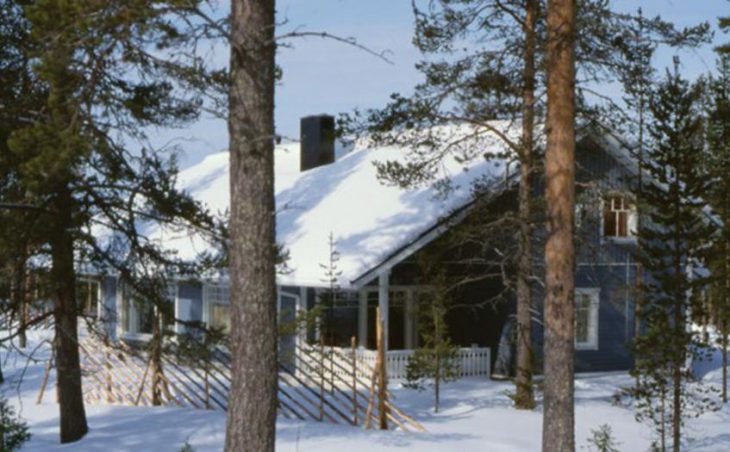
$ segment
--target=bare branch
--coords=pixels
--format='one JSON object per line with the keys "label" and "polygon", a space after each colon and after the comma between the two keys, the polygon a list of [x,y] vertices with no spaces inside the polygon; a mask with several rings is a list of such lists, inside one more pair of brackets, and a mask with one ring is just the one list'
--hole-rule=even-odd
{"label": "bare branch", "polygon": [[393,52],[387,51],[379,52],[361,44],[353,37],[343,37],[326,32],[303,31],[295,30],[294,31],[280,35],[274,38],[277,41],[282,41],[295,38],[315,37],[325,39],[329,39],[352,46],[378,58],[389,64],[393,65],[394,63],[387,55]]}

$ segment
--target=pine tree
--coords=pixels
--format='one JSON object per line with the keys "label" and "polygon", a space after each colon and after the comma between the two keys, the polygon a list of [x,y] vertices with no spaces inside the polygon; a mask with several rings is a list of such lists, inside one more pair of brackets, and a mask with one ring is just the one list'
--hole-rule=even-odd
{"label": "pine tree", "polygon": [[[627,30],[628,34],[620,43],[625,60],[619,73],[619,77],[624,91],[624,101],[626,105],[626,127],[623,128],[627,137],[636,137],[635,157],[637,164],[636,191],[641,191],[643,186],[644,161],[645,147],[647,105],[655,70],[652,65],[652,58],[657,44],[647,36],[647,23],[640,8],[637,13],[637,21]],[[641,330],[642,316],[641,304],[644,273],[641,263],[637,263],[635,278],[634,305],[634,337],[638,336]],[[641,204],[636,204],[637,232],[640,227],[643,210]],[[637,243],[636,255],[640,254],[640,243]]]}
{"label": "pine tree", "polygon": [[[26,229],[36,239],[50,261],[49,290],[54,301],[55,352],[58,376],[61,442],[78,441],[88,430],[82,396],[77,330],[76,276],[80,267],[117,272],[137,294],[162,303],[163,296],[154,293],[172,273],[187,273],[191,267],[143,236],[141,229],[155,222],[174,227],[192,227],[202,231],[212,228],[212,219],[190,197],[175,190],[175,161],[166,159],[160,150],[149,149],[145,128],[180,126],[197,117],[201,101],[200,90],[209,84],[193,51],[189,52],[191,21],[179,20],[196,3],[140,2],[126,3],[46,0],[27,4],[19,11],[27,25],[28,38],[24,50],[34,63],[32,82],[42,94],[40,108],[23,108],[15,114],[23,120],[11,130],[7,143],[9,152],[0,156],[0,167],[11,170],[27,203],[35,207],[35,216]],[[155,53],[150,52],[150,42],[155,42]],[[109,234],[92,234],[101,229]]]}
{"label": "pine tree", "polygon": [[650,144],[647,149],[646,171],[653,183],[644,184],[639,194],[641,201],[647,208],[647,216],[641,226],[639,238],[642,243],[640,260],[650,277],[643,292],[642,311],[645,331],[635,342],[637,385],[636,389],[638,417],[650,420],[656,428],[660,450],[666,450],[668,437],[674,451],[680,451],[683,422],[688,413],[696,414],[712,406],[706,394],[696,395],[700,383],[694,383],[694,389],[689,387],[690,375],[685,365],[691,352],[701,349],[701,337],[688,328],[692,316],[699,317],[701,308],[697,295],[708,279],[692,270],[692,266],[703,260],[712,230],[702,212],[705,205],[703,198],[708,192],[709,182],[702,170],[703,148],[703,126],[698,103],[702,95],[701,84],[691,85],[679,75],[676,61],[674,73],[670,72],[652,94],[650,105],[651,119],[649,130]]}
{"label": "pine tree", "polygon": [[230,227],[230,241],[232,379],[229,395],[225,451],[232,452],[246,450],[273,451],[275,447],[275,426],[277,399],[277,341],[275,264],[276,258],[274,184],[274,98],[276,71],[275,62],[275,0],[233,0],[231,4],[229,117],[231,206]]}
{"label": "pine tree", "polygon": [[451,307],[450,298],[450,288],[446,272],[441,262],[431,252],[420,256],[418,260],[422,280],[428,282],[429,290],[421,294],[416,309],[418,331],[420,339],[420,344],[409,359],[406,369],[406,386],[421,390],[432,383],[434,390],[434,411],[438,413],[440,406],[440,388],[443,383],[455,380],[459,377],[458,346],[452,343],[449,337],[446,317]]}
{"label": "pine tree", "polygon": [[0,397],[0,451],[7,452],[13,452],[21,449],[22,445],[30,439],[31,435],[25,422],[19,419],[15,412],[14,408],[10,405],[5,397]]}
{"label": "pine tree", "polygon": [[722,400],[728,402],[728,344],[730,332],[730,195],[730,176],[730,104],[730,55],[721,53],[718,63],[717,76],[709,81],[709,91],[710,103],[707,123],[708,153],[707,172],[711,183],[706,196],[721,224],[717,235],[713,241],[708,263],[713,277],[710,288],[710,296],[716,328],[719,334],[719,344],[723,357]]}
{"label": "pine tree", "polygon": [[340,292],[339,279],[343,272],[338,267],[340,255],[336,248],[336,243],[333,235],[331,232],[328,239],[328,261],[326,264],[320,263],[320,267],[324,273],[321,282],[327,285],[326,289],[320,293],[319,300],[320,310],[319,327],[320,335],[324,344],[331,346],[338,346],[335,330],[335,324],[334,311]]}
{"label": "pine tree", "polygon": [[575,259],[574,246],[575,178],[575,81],[576,5],[573,0],[552,0],[548,3],[547,22],[548,35],[547,48],[547,141],[545,159],[545,193],[547,208],[548,237],[545,246],[545,315],[543,439],[542,444],[544,452],[569,452],[575,450],[574,429],[574,339],[575,303],[574,299],[575,277],[574,273]]}
{"label": "pine tree", "polygon": [[33,254],[33,244],[39,242],[35,226],[39,214],[29,199],[19,179],[16,162],[12,157],[8,145],[8,139],[13,131],[28,124],[33,116],[27,112],[38,112],[42,107],[43,87],[39,86],[33,73],[29,45],[29,25],[23,13],[22,6],[15,1],[1,0],[0,5],[0,39],[3,43],[0,54],[0,173],[4,176],[0,182],[0,264],[0,277],[9,289],[5,297],[10,303],[5,314],[18,323],[18,330],[3,340],[9,340],[16,336],[22,349],[25,345],[25,329],[27,321],[27,306],[30,265],[28,264]]}

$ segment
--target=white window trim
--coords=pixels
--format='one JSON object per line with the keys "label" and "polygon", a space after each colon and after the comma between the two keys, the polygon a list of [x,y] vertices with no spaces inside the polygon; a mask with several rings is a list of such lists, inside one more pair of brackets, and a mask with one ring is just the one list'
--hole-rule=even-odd
{"label": "white window trim", "polygon": [[590,295],[591,301],[589,314],[593,329],[589,323],[588,328],[589,337],[587,342],[575,342],[575,350],[598,350],[599,346],[599,330],[600,326],[599,322],[600,300],[600,288],[575,288],[575,292],[576,300],[578,295]]}

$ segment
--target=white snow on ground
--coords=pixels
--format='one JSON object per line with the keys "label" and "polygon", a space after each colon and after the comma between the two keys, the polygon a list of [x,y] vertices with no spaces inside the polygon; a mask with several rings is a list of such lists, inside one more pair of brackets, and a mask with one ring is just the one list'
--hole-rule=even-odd
{"label": "white snow on ground", "polygon": [[[542,414],[539,409],[528,412],[514,410],[506,393],[513,388],[509,383],[499,383],[480,378],[463,380],[445,385],[443,389],[442,411],[436,415],[432,411],[431,392],[420,392],[395,386],[393,392],[398,406],[421,422],[429,432],[423,433],[383,432],[315,422],[280,420],[277,425],[277,450],[282,452],[389,451],[540,451]],[[3,368],[7,381],[2,388],[30,426],[33,437],[23,451],[74,451],[87,452],[134,451],[177,452],[186,440],[198,451],[222,451],[225,431],[225,417],[223,412],[173,408],[153,408],[86,405],[91,432],[80,442],[63,446],[58,444],[58,420],[52,380],[42,405],[36,405],[35,401],[44,371],[45,362],[30,362],[16,353],[2,351]],[[636,422],[630,409],[611,405],[611,395],[622,385],[629,385],[632,380],[624,373],[580,375],[576,381],[576,438],[579,450],[591,450],[586,442],[591,430],[602,424],[610,425],[622,451],[646,451],[652,438],[648,427]],[[725,406],[721,412],[706,414],[688,424],[686,450],[696,452],[718,452],[730,450],[730,406]],[[42,337],[51,337],[49,333],[33,332],[28,351],[32,351]],[[48,357],[48,346],[41,346],[33,356],[42,360]],[[716,368],[707,373],[706,378],[714,382],[719,382],[720,370]],[[25,368],[22,385],[16,383]]]}
{"label": "white snow on ground", "polygon": [[[507,170],[506,145],[492,133],[481,132],[482,136],[472,137],[476,130],[471,126],[444,128],[449,140],[472,144],[481,153],[468,161],[458,158],[459,152],[455,151],[446,158],[435,176],[436,181],[450,180],[453,189],[447,197],[441,196],[436,185],[430,184],[405,190],[398,187],[382,185],[377,179],[374,163],[392,160],[406,162],[408,149],[394,147],[370,148],[366,140],[360,140],[347,149],[338,148],[336,162],[304,172],[299,171],[300,143],[285,144],[275,147],[275,183],[277,218],[277,241],[289,251],[288,267],[291,271],[279,276],[279,284],[323,286],[321,265],[329,260],[329,234],[333,235],[341,259],[338,266],[342,273],[339,284],[343,287],[433,226],[442,218],[471,200],[473,182],[484,178],[496,182],[503,180]],[[229,206],[229,164],[227,151],[208,156],[203,162],[180,173],[178,186],[206,205],[213,212],[225,212]],[[202,238],[186,231],[155,230],[148,235],[186,259],[194,259],[198,253],[212,250]],[[515,140],[519,130],[508,123],[495,122],[495,127],[503,128],[505,133]],[[481,154],[492,156],[486,160]]]}

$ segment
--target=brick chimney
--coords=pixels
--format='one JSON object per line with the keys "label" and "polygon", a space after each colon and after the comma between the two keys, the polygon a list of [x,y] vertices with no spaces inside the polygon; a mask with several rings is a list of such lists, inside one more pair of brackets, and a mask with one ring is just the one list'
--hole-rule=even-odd
{"label": "brick chimney", "polygon": [[333,163],[335,159],[334,144],[335,146],[335,121],[333,116],[323,114],[321,115],[308,116],[302,118],[300,127],[301,141],[300,164],[300,171],[304,171],[328,164]]}

